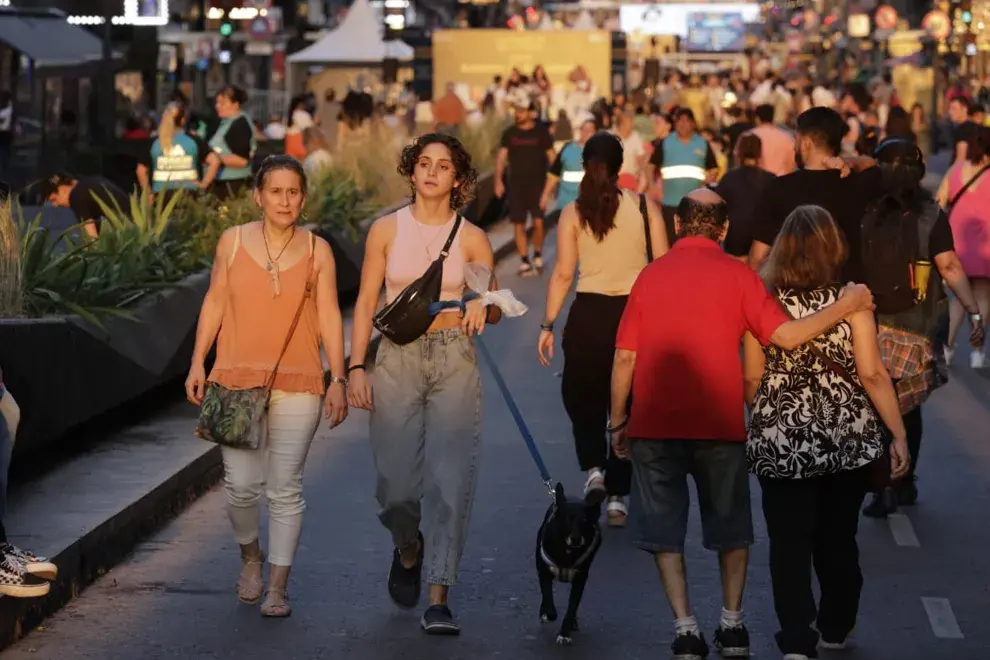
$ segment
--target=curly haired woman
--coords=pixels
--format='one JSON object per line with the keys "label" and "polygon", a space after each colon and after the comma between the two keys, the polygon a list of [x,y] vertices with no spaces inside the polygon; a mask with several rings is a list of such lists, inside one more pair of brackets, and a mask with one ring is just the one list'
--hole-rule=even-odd
{"label": "curly haired woman", "polygon": [[470,262],[494,269],[493,250],[485,231],[463,220],[457,226],[457,211],[470,199],[477,176],[467,152],[457,138],[437,133],[423,135],[403,150],[398,170],[412,188],[412,203],[376,221],[368,234],[359,295],[355,307],[351,351],[349,404],[371,411],[370,438],[378,477],[377,490],[381,523],[390,531],[395,548],[388,579],[388,594],[400,608],[415,608],[421,596],[421,574],[425,563],[430,601],[420,623],[427,634],[456,635],[460,629],[447,605],[448,590],[456,581],[473,502],[480,444],[481,385],[472,335],[501,319],[497,308],[469,302],[464,313],[452,309],[438,314],[424,336],[402,346],[383,338],[376,357],[374,391],[364,362],[383,284],[387,303],[423,274],[439,254],[456,225],[456,235],[443,267],[441,300],[460,300],[465,291],[464,266]]}

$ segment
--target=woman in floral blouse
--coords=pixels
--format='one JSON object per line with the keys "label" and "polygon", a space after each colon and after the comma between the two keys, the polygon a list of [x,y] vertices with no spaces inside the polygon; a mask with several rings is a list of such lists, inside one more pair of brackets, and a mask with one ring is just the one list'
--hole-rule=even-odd
{"label": "woman in floral blouse", "polygon": [[[860,510],[877,460],[884,461],[885,425],[893,436],[889,457],[891,474],[895,477],[907,472],[908,448],[893,384],[881,361],[873,313],[861,312],[798,349],[786,351],[772,345],[763,348],[751,335],[745,339],[744,373],[746,399],[751,412],[747,452],[752,471],[759,477],[770,544],[770,564],[775,608],[781,629],[775,637],[787,660],[816,658],[819,639],[824,648],[842,648],[855,624],[862,584],[856,537]],[[773,246],[762,275],[788,313],[797,319],[815,313],[838,300],[840,289],[836,279],[847,252],[841,233],[828,212],[817,206],[801,206],[788,217]],[[812,563],[818,578],[822,596],[816,608],[811,579]]]}

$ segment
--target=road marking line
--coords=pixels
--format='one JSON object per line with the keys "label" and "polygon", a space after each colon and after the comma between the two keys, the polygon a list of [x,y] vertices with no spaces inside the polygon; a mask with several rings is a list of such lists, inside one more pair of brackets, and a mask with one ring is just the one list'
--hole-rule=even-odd
{"label": "road marking line", "polygon": [[897,545],[905,547],[920,547],[920,542],[907,515],[894,513],[888,515],[887,520],[894,540]]}
{"label": "road marking line", "polygon": [[928,616],[931,627],[936,637],[946,639],[963,639],[964,637],[952,609],[950,601],[945,598],[921,597],[922,602]]}

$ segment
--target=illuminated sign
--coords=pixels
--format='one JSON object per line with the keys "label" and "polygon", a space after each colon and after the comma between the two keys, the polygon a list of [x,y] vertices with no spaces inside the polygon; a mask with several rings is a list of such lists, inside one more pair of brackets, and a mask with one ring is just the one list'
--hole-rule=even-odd
{"label": "illuminated sign", "polygon": [[[111,18],[112,23],[118,25],[159,26],[169,24],[169,0],[123,0],[123,14]],[[99,25],[105,23],[105,17],[96,15],[67,17],[67,23],[79,25]]]}

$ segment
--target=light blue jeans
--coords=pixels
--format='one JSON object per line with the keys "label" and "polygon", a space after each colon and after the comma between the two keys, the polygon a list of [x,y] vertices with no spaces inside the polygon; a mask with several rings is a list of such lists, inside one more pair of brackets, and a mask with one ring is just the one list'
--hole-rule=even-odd
{"label": "light blue jeans", "polygon": [[370,438],[377,474],[377,497],[380,507],[379,519],[390,532],[396,547],[403,548],[415,543],[422,522],[428,584],[451,586],[455,584],[464,547],[474,496],[480,447],[481,386],[474,344],[459,328],[428,333],[412,343],[400,346],[383,338],[377,354],[374,375],[374,408],[370,421]]}

